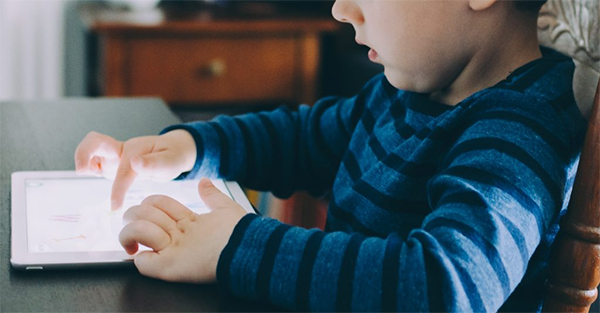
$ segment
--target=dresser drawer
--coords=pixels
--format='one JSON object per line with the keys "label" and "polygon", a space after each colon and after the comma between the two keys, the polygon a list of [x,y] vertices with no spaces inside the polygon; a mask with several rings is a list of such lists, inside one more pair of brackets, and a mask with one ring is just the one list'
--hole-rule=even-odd
{"label": "dresser drawer", "polygon": [[127,83],[126,94],[134,96],[159,96],[169,103],[210,103],[288,100],[297,97],[295,91],[298,83],[297,70],[297,43],[294,37],[261,37],[245,38],[241,37],[163,38],[133,38],[127,42],[125,74]]}

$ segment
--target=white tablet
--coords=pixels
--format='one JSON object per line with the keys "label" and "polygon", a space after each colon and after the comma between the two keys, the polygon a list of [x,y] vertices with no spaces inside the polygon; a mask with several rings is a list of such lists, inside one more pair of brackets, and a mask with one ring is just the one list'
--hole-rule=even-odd
{"label": "white tablet", "polygon": [[[209,212],[200,199],[197,189],[198,181],[191,180],[173,181],[161,183],[139,180],[134,183],[128,192],[122,209],[114,212],[110,210],[110,193],[113,182],[103,178],[78,176],[74,171],[50,171],[46,172],[12,172],[11,216],[11,263],[14,268],[32,270],[83,267],[119,266],[132,265],[132,256],[128,255],[119,244],[118,235],[123,226],[122,217],[125,209],[138,204],[147,196],[158,194],[170,196],[199,214]],[[213,180],[215,186],[236,201],[249,213],[256,213],[238,183],[220,180]]]}

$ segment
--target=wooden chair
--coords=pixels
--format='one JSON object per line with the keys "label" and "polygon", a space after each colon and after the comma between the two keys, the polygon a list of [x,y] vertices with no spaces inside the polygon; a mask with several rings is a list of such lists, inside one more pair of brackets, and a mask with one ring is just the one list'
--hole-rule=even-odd
{"label": "wooden chair", "polygon": [[577,65],[574,80],[574,89],[576,98],[581,111],[590,120],[571,197],[567,212],[561,220],[561,228],[554,243],[550,263],[550,271],[546,286],[546,295],[543,307],[544,312],[588,312],[592,303],[597,299],[600,280],[600,82],[598,78],[600,74],[600,0],[549,0],[540,13],[538,24],[538,34],[543,45],[551,47],[571,56]]}
{"label": "wooden chair", "polygon": [[598,295],[597,288],[600,282],[600,80],[599,80],[591,115],[572,194],[567,211],[561,221],[561,228],[553,246],[550,264],[550,274],[546,286],[546,297],[544,302],[543,311],[548,312],[588,312],[591,304],[595,301]]}

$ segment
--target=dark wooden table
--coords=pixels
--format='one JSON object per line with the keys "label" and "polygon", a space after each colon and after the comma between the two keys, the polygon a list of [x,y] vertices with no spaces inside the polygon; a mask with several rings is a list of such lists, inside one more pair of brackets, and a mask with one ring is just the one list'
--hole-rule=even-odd
{"label": "dark wooden table", "polygon": [[15,271],[10,264],[10,176],[12,172],[26,170],[74,170],[73,154],[80,140],[91,130],[101,132],[122,140],[136,136],[156,134],[166,126],[181,122],[160,99],[68,99],[66,100],[26,102],[0,102],[0,176],[1,180],[0,239],[0,312],[31,312],[108,311],[112,312],[131,311],[260,311],[274,310],[259,304],[238,299],[219,291],[217,285],[196,285],[164,282],[141,276],[134,267],[122,269],[45,271]]}

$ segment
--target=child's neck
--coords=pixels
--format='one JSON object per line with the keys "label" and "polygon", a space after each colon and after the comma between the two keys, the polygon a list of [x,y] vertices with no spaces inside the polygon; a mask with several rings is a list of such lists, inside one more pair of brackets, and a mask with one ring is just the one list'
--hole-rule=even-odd
{"label": "child's neck", "polygon": [[[522,27],[519,29],[508,29],[508,32],[493,34],[483,41],[479,49],[472,56],[470,60],[455,79],[446,87],[438,91],[432,92],[429,97],[438,102],[450,105],[455,105],[464,99],[476,92],[494,85],[505,78],[516,69],[542,56],[539,47],[535,25],[526,25],[530,27]],[[534,30],[527,33],[523,32],[522,29],[527,29]],[[527,21],[531,23],[536,21]]]}

